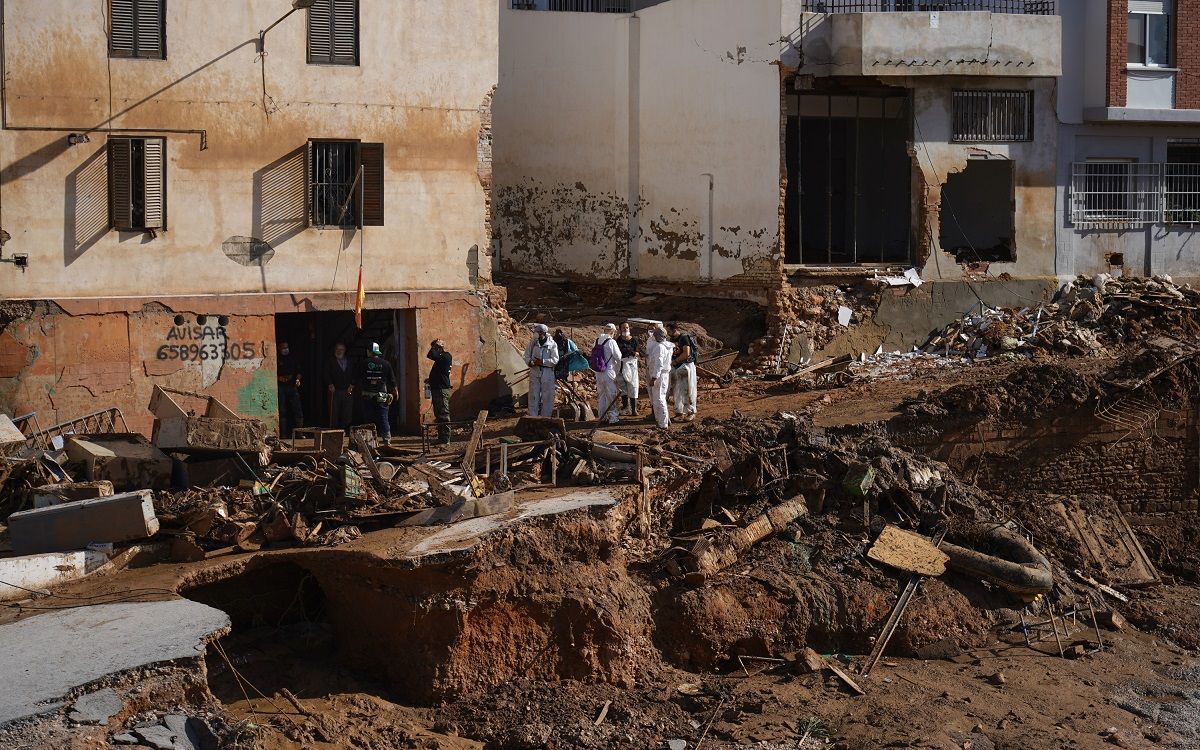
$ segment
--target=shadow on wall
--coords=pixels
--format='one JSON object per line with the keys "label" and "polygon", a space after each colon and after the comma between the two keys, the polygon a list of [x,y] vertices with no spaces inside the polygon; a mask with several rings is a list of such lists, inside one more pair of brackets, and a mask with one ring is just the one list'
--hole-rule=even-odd
{"label": "shadow on wall", "polygon": [[107,176],[107,150],[101,147],[65,178],[64,221],[64,265],[69,266],[83,255],[110,229]]}
{"label": "shadow on wall", "polygon": [[307,209],[306,147],[300,147],[254,173],[253,178],[253,235],[274,248],[307,229],[306,213]]}

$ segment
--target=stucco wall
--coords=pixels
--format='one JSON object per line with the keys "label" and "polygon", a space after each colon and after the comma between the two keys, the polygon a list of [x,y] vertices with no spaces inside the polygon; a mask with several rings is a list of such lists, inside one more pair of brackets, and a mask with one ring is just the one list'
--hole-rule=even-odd
{"label": "stucco wall", "polygon": [[[1013,161],[1014,175],[1013,217],[1014,223],[1014,261],[988,263],[989,275],[1009,274],[1014,277],[1029,278],[1052,276],[1055,271],[1055,212],[1057,125],[1054,110],[1054,80],[1012,79],[973,77],[966,84],[960,79],[921,79],[913,83],[914,134],[920,177],[914,193],[917,205],[913,222],[919,222],[923,210],[936,252],[930,252],[927,244],[916,248],[918,258],[926,258],[921,274],[929,280],[961,278],[963,268],[939,246],[938,231],[942,210],[963,214],[979,210],[976,206],[942,206],[941,188],[949,174],[964,169],[971,158],[1007,159]],[[1030,89],[1034,91],[1034,137],[1032,141],[1015,143],[964,144],[951,142],[953,90],[960,87],[1004,89]],[[925,242],[925,238],[918,235],[918,242]]]}
{"label": "stucco wall", "polygon": [[500,84],[496,96],[495,208],[501,267],[512,271],[685,281],[708,279],[710,238],[712,276],[719,281],[746,274],[770,273],[777,261],[779,180],[779,80],[777,68],[780,0],[756,0],[734,4],[717,0],[672,0],[631,15],[542,13],[502,10]]}
{"label": "stucco wall", "polygon": [[[269,33],[266,43],[265,86],[254,43],[258,33],[289,8],[280,0],[173,0],[167,4],[167,61],[108,59],[105,32],[105,0],[5,0],[7,124],[91,130],[89,143],[68,147],[65,132],[8,131],[0,142],[3,226],[12,236],[4,252],[29,254],[28,272],[0,269],[0,296],[23,298],[347,290],[355,288],[360,238],[354,233],[305,227],[304,147],[308,138],[346,138],[385,143],[386,226],[366,228],[363,245],[369,290],[467,289],[470,248],[487,253],[489,242],[477,149],[482,105],[497,81],[498,0],[440,0],[436,3],[361,0],[360,66],[308,66],[305,61],[305,15],[299,11]],[[168,230],[154,237],[108,231],[104,128],[205,129],[208,149],[202,150],[199,134],[168,134]],[[224,240],[237,235],[266,239],[274,250],[265,263],[241,264],[221,250]]]}

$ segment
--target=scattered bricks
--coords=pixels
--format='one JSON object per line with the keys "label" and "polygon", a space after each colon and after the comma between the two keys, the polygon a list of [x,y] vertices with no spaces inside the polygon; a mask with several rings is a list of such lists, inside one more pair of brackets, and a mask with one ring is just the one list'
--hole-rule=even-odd
{"label": "scattered bricks", "polygon": [[114,543],[141,539],[154,535],[159,530],[159,522],[154,513],[152,491],[143,490],[107,497],[96,498],[15,513],[9,517],[9,528],[14,554],[22,555],[83,549],[90,543]]}
{"label": "scattered bricks", "polygon": [[166,489],[171,486],[172,464],[170,457],[149,443],[143,436],[136,434],[114,434],[72,438],[67,444],[66,449],[70,461],[84,464],[88,481],[109,480],[116,491],[132,491],[144,489]]}
{"label": "scattered bricks", "polygon": [[1096,613],[1096,621],[1100,626],[1113,631],[1120,631],[1124,630],[1128,627],[1128,623],[1122,615],[1114,610],[1104,610]]}
{"label": "scattered bricks", "polygon": [[32,491],[33,508],[40,508],[94,498],[112,496],[115,492],[111,481],[105,480],[100,480],[91,482],[76,482],[47,485],[36,488]]}

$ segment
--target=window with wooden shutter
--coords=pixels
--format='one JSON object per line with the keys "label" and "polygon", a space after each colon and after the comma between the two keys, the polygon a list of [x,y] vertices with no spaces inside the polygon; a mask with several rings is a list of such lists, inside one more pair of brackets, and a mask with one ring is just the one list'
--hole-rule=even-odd
{"label": "window with wooden shutter", "polygon": [[361,143],[359,147],[359,161],[362,169],[361,192],[361,226],[384,226],[384,148],[382,143]]}
{"label": "window with wooden shutter", "polygon": [[119,231],[136,231],[161,230],[166,228],[166,155],[165,138],[144,138],[112,137],[108,142],[109,190],[110,219],[112,227]]}
{"label": "window with wooden shutter", "polygon": [[110,0],[110,56],[126,58],[165,59],[165,0]]}
{"label": "window with wooden shutter", "polygon": [[359,0],[317,0],[308,10],[308,63],[316,64],[359,65]]}

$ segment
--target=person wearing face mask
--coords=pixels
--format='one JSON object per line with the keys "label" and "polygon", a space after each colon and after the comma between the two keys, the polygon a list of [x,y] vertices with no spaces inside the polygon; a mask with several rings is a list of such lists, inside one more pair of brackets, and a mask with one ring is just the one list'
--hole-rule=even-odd
{"label": "person wearing face mask", "polygon": [[619,423],[619,407],[618,372],[621,361],[621,353],[616,343],[617,328],[614,323],[605,324],[604,331],[594,344],[589,362],[596,378],[598,409],[597,413],[600,423],[615,424]]}
{"label": "person wearing face mask", "polygon": [[298,358],[291,352],[289,342],[280,340],[277,345],[278,351],[277,364],[278,402],[280,425],[280,437],[291,438],[294,429],[304,426],[302,405],[299,391],[301,376]]}
{"label": "person wearing face mask", "polygon": [[642,352],[641,342],[633,336],[630,323],[626,322],[621,325],[620,333],[616,340],[621,356],[618,378],[618,385],[621,395],[622,410],[628,415],[637,416],[638,412],[639,382],[639,357]]}
{"label": "person wearing face mask", "polygon": [[526,348],[524,359],[530,369],[529,409],[529,416],[538,417],[553,417],[555,397],[555,368],[560,356],[558,346],[549,334],[549,328],[543,324],[538,324],[533,327],[534,334]]}
{"label": "person wearing face mask", "polygon": [[660,326],[656,326],[653,330],[647,346],[647,376],[653,415],[658,427],[665,430],[669,427],[669,413],[667,403],[667,395],[670,385],[671,372],[675,346],[668,338],[666,331]]}

